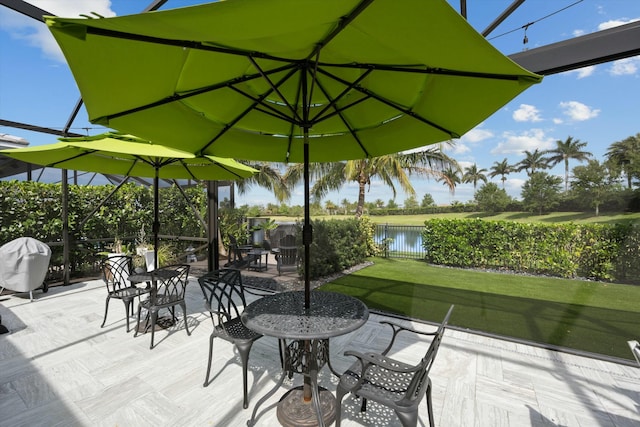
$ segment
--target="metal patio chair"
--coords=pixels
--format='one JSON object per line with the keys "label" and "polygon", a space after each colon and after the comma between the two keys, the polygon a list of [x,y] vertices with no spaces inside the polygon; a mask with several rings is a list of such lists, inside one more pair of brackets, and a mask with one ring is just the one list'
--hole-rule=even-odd
{"label": "metal patio chair", "polygon": [[107,288],[107,295],[105,303],[105,312],[103,321],[101,327],[105,327],[108,311],[109,303],[112,298],[122,300],[125,306],[126,324],[126,331],[130,332],[130,322],[129,317],[134,315],[132,301],[142,295],[147,294],[152,290],[149,288],[137,287],[136,284],[129,281],[129,277],[132,273],[132,257],[125,255],[114,255],[100,260],[100,266],[101,276]]}
{"label": "metal patio chair", "polygon": [[175,307],[180,306],[182,310],[185,328],[188,335],[191,335],[188,326],[185,298],[186,287],[188,283],[188,278],[190,267],[188,264],[177,264],[156,269],[151,272],[152,283],[151,290],[148,298],[140,302],[138,306],[137,321],[137,326],[134,336],[136,336],[140,330],[140,321],[142,308],[147,310],[145,330],[151,328],[151,340],[150,349],[154,349],[154,334],[158,320],[158,312],[163,309],[168,309],[171,314],[173,323],[176,323]]}
{"label": "metal patio chair", "polygon": [[[248,395],[247,376],[249,353],[254,342],[263,336],[247,328],[241,321],[241,313],[246,305],[245,289],[242,283],[240,271],[236,269],[223,269],[210,272],[198,279],[204,297],[205,305],[213,323],[213,330],[210,336],[209,355],[204,387],[208,387],[212,361],[214,338],[218,337],[235,345],[238,350],[242,362],[243,376],[243,408],[248,408]],[[247,291],[247,293],[260,294]]]}
{"label": "metal patio chair", "polygon": [[[385,321],[379,323],[390,325],[393,330],[391,341],[382,353],[361,353],[354,351],[346,351],[345,355],[353,356],[358,359],[340,378],[336,393],[336,399],[340,406],[337,411],[336,427],[340,427],[342,400],[346,393],[351,393],[362,398],[362,411],[366,410],[366,403],[368,399],[393,409],[404,427],[417,427],[418,415],[418,405],[426,394],[430,427],[435,427],[433,416],[431,393],[432,385],[429,373],[432,366],[454,307],[452,304],[443,321],[439,326],[436,332],[429,333],[415,330]],[[398,334],[406,331],[433,337],[425,356],[415,365],[404,363],[387,356],[393,345]]]}

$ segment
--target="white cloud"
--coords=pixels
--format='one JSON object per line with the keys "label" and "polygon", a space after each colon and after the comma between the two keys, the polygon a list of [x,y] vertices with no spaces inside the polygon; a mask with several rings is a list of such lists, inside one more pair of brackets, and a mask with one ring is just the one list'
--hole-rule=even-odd
{"label": "white cloud", "polygon": [[636,56],[637,57],[626,58],[619,60],[614,61],[609,69],[609,73],[614,76],[627,75],[632,75],[637,73],[640,62],[640,57]]}
{"label": "white cloud", "polygon": [[570,118],[573,121],[585,121],[597,117],[600,111],[599,109],[594,109],[584,104],[577,101],[569,101],[567,102],[561,102],[559,105],[562,110],[563,110],[563,114]]}
{"label": "white cloud", "polygon": [[525,179],[519,178],[508,178],[505,182],[505,189],[510,190],[521,190],[522,187],[526,181]]}
{"label": "white cloud", "polygon": [[[44,23],[5,8],[0,8],[0,30],[8,32],[14,39],[41,50],[45,56],[60,62],[65,62],[59,47]],[[31,0],[29,3],[53,15],[68,17],[77,17],[81,14],[90,15],[92,11],[104,17],[116,16],[110,7],[111,0]]]}
{"label": "white cloud", "polygon": [[525,150],[532,151],[536,149],[546,150],[554,147],[554,139],[545,135],[545,132],[541,129],[530,129],[530,130],[517,134],[513,132],[505,132],[502,136],[503,141],[499,142],[497,146],[489,152],[493,155],[522,154]]}
{"label": "white cloud", "polygon": [[585,67],[573,70],[568,71],[564,74],[576,74],[578,79],[586,78],[587,77],[592,76],[596,69],[596,66],[587,66]]}
{"label": "white cloud", "polygon": [[581,29],[577,29],[572,32],[572,33],[574,37],[578,37],[584,35],[585,33],[585,31]]}
{"label": "white cloud", "polygon": [[455,140],[453,146],[443,146],[441,150],[445,153],[450,153],[454,155],[458,155],[466,153],[471,151],[471,148],[460,140]]}
{"label": "white cloud", "polygon": [[[463,171],[477,162],[459,160],[461,161],[458,161],[458,165],[460,166]],[[482,167],[478,165],[478,169]]]}
{"label": "white cloud", "polygon": [[442,148],[443,152],[455,155],[460,155],[471,151],[471,146],[486,140],[494,136],[493,132],[489,130],[476,127],[465,134],[460,138],[454,140],[454,146],[449,146],[443,143]]}
{"label": "white cloud", "polygon": [[538,122],[542,120],[539,113],[540,113],[538,109],[534,106],[526,104],[521,104],[519,108],[513,112],[512,116],[515,121],[520,122]]}
{"label": "white cloud", "polygon": [[477,143],[485,140],[494,136],[493,132],[489,130],[476,127],[463,135],[460,139],[463,143]]}
{"label": "white cloud", "polygon": [[616,27],[627,24],[629,23],[638,21],[640,18],[634,18],[632,19],[624,19],[610,20],[602,23],[598,25],[598,29],[599,31],[608,29]]}

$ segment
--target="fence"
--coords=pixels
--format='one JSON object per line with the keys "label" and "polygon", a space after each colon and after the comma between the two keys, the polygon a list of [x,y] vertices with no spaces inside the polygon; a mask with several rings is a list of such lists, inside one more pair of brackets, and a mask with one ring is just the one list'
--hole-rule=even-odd
{"label": "fence", "polygon": [[426,252],[423,246],[422,232],[424,228],[423,226],[411,226],[391,225],[385,224],[376,226],[375,242],[384,248],[383,256],[387,258],[399,258],[422,259],[426,256]]}

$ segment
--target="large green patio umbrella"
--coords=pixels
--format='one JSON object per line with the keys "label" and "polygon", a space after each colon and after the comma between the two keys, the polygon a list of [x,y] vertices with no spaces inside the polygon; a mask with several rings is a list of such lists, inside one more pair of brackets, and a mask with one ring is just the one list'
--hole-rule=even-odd
{"label": "large green patio umbrella", "polygon": [[444,0],[229,0],[201,5],[113,18],[91,19],[44,18],[71,67],[92,122],[195,153],[262,161],[305,162],[305,221],[304,225],[306,305],[309,304],[309,247],[312,239],[309,215],[309,162],[327,162],[380,156],[460,137],[541,78],[509,60],[484,39]]}
{"label": "large green patio umbrella", "polygon": [[234,180],[249,177],[258,171],[231,159],[204,155],[200,156],[178,149],[151,143],[131,135],[110,132],[89,137],[59,138],[61,142],[45,145],[3,150],[2,154],[27,162],[50,167],[129,176],[154,178],[154,220],[153,224],[154,244],[154,266],[158,267],[157,261],[159,224],[159,178],[172,179],[217,180]]}

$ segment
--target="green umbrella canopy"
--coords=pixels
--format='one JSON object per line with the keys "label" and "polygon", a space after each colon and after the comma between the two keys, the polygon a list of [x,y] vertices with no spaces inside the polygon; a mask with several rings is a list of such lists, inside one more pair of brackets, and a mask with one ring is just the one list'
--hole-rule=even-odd
{"label": "green umbrella canopy", "polygon": [[258,171],[232,159],[209,156],[199,156],[178,149],[150,143],[134,136],[111,132],[90,137],[68,138],[58,138],[61,142],[45,145],[3,150],[2,154],[27,162],[49,167],[139,177],[155,177],[157,172],[159,178],[168,179],[219,180],[232,180],[249,177]]}
{"label": "green umbrella canopy", "polygon": [[228,0],[203,5],[103,19],[74,19],[47,17],[46,22],[64,52],[79,87],[91,121],[190,152],[263,161],[303,162],[303,144],[308,141],[310,161],[332,161],[380,156],[461,136],[531,85],[541,81],[541,77],[525,70],[503,55],[481,36],[444,0]]}
{"label": "green umbrella canopy", "polygon": [[[198,157],[192,153],[152,143],[131,135],[110,132],[90,137],[59,138],[60,142],[46,145],[3,150],[2,154],[27,162],[50,167],[130,176],[154,178],[154,221],[153,225],[154,247],[158,249],[158,234],[160,229],[158,199],[159,178],[172,179],[216,180],[232,180],[249,177],[258,171],[231,159],[203,155]],[[154,266],[158,267],[157,249],[154,254]]]}

